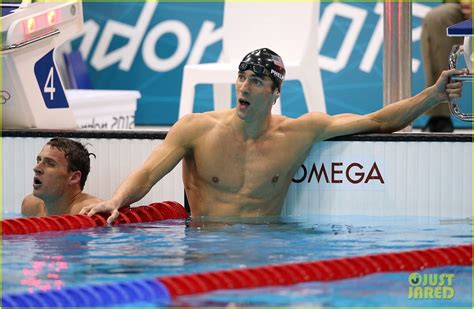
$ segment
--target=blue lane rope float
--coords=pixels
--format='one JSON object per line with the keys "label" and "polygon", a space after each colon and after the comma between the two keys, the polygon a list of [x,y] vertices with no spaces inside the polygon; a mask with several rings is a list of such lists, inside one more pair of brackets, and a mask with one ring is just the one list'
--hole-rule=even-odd
{"label": "blue lane rope float", "polygon": [[381,272],[393,272],[422,270],[428,268],[455,265],[462,265],[471,266],[473,261],[472,256],[473,244],[441,248],[422,249],[391,253],[385,253],[362,256],[264,266],[241,269],[228,270],[160,277],[149,280],[139,280],[101,285],[97,284],[30,293],[6,294],[2,295],[2,307],[27,307],[31,308],[48,307],[98,307],[146,302],[152,302],[157,306],[165,306],[169,304],[172,298],[200,293],[206,293],[217,290],[251,288],[274,286],[283,286],[312,281],[330,281],[358,277]]}
{"label": "blue lane rope float", "polygon": [[4,294],[2,297],[2,307],[17,307],[34,308],[57,307],[97,307],[127,304],[153,300],[157,306],[165,306],[169,304],[170,300],[170,296],[168,291],[162,283],[156,280],[133,280],[135,281],[106,284],[98,284],[85,286],[65,288],[58,290],[40,291],[31,293],[15,294]]}

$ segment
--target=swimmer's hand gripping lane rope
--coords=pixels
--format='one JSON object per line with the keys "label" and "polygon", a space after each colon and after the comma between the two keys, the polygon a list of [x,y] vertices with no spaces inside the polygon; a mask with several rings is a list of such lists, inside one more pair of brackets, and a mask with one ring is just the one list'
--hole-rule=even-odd
{"label": "swimmer's hand gripping lane rope", "polygon": [[161,277],[157,277],[151,280],[137,280],[125,282],[69,287],[57,290],[42,291],[31,293],[2,294],[2,307],[27,307],[31,308],[48,307],[98,307],[118,305],[131,305],[138,302],[150,302],[157,306],[163,306],[170,305],[171,299],[179,296],[210,292],[215,290],[253,288],[273,286],[281,286],[313,281],[330,281],[358,277],[381,272],[408,272],[419,271],[429,268],[455,265],[460,266],[472,266],[472,245],[461,245],[451,247],[426,249],[335,259],[273,265],[258,267]]}
{"label": "swimmer's hand gripping lane rope", "polygon": [[[1,221],[1,229],[2,235],[26,234],[50,231],[61,231],[85,228],[98,227],[107,225],[107,219],[108,215],[102,214],[97,214],[91,217],[77,214],[78,215],[69,215],[42,217],[22,218],[7,219]],[[134,223],[151,222],[169,219],[183,219],[189,217],[183,206],[176,202],[170,201],[166,202],[154,203],[147,206],[121,208],[119,217],[114,221],[112,225],[116,225]]]}

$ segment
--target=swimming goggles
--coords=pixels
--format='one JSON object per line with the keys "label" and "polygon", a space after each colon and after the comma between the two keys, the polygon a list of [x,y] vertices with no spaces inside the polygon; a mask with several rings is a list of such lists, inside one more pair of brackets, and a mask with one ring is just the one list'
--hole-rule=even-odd
{"label": "swimming goggles", "polygon": [[254,64],[245,62],[241,62],[239,66],[239,71],[244,72],[242,71],[250,70],[259,75],[265,75],[270,76],[270,71],[269,73],[268,69],[263,66],[258,64]]}

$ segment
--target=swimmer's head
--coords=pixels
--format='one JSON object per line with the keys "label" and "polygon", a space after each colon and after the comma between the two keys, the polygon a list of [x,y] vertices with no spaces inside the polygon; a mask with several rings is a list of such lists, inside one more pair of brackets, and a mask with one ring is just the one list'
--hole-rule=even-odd
{"label": "swimmer's head", "polygon": [[84,187],[90,170],[90,155],[95,156],[95,154],[88,152],[84,145],[79,142],[67,138],[57,137],[53,138],[46,144],[63,152],[66,159],[68,163],[68,172],[81,171],[81,176],[80,185],[81,191]]}
{"label": "swimmer's head", "polygon": [[286,71],[282,60],[280,56],[271,50],[267,48],[262,48],[253,51],[249,53],[244,57],[239,66],[239,72],[242,72],[246,70],[250,70],[254,72],[257,76],[268,76],[272,79],[273,83],[273,89],[278,88],[279,92],[281,89],[281,85],[284,79]]}

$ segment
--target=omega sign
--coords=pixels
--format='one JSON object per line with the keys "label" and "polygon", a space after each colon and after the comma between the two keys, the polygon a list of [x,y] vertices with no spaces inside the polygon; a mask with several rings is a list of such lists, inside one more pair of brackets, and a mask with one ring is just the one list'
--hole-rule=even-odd
{"label": "omega sign", "polygon": [[379,167],[380,163],[376,161],[362,162],[345,162],[341,161],[334,161],[308,164],[307,162],[301,166],[297,173],[292,180],[295,183],[312,183],[332,185],[333,184],[344,184],[353,186],[356,185],[374,185],[379,186],[385,184],[383,173],[381,172],[384,170]]}

